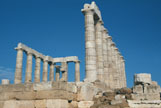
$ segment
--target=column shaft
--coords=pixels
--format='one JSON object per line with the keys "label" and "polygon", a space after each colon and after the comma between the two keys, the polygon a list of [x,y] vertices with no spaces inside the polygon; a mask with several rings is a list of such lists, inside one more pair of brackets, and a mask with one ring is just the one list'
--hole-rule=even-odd
{"label": "column shaft", "polygon": [[56,66],[56,76],[55,81],[59,81],[60,79],[60,66]]}
{"label": "column shaft", "polygon": [[92,10],[88,10],[84,12],[85,16],[85,44],[86,60],[85,64],[86,76],[86,81],[92,82],[96,80],[97,78],[96,63],[96,52],[95,39],[95,35],[94,20],[94,12]]}
{"label": "column shaft", "polygon": [[32,54],[31,53],[27,53],[27,59],[26,72],[25,81],[26,83],[31,82],[32,82]]}
{"label": "column shaft", "polygon": [[62,74],[62,78],[64,81],[68,81],[68,63],[66,62],[62,62],[63,73]]}
{"label": "column shaft", "polygon": [[36,56],[36,60],[35,71],[35,78],[34,82],[40,82],[40,68],[41,58],[37,57]]}
{"label": "column shaft", "polygon": [[96,42],[95,40],[96,44],[96,53],[97,57],[96,55],[97,59],[96,57],[97,71],[97,77],[100,81],[104,81],[104,77],[103,79],[104,75],[104,71],[103,68],[104,70],[103,61],[103,41],[102,30],[103,32],[102,25],[102,21],[97,21],[95,28]]}
{"label": "column shaft", "polygon": [[49,79],[50,81],[54,81],[54,64],[52,62],[50,65],[50,75]]}
{"label": "column shaft", "polygon": [[106,33],[107,35],[107,31],[104,27],[103,33],[102,31],[103,39],[103,58],[104,62],[103,60],[104,75],[103,77],[104,81],[107,85],[108,87],[109,83],[108,85],[109,81],[107,80],[109,80],[108,75],[109,77],[108,72],[109,72],[108,69],[108,57],[107,53],[108,55],[107,51],[108,53],[107,44],[107,38]]}
{"label": "column shaft", "polygon": [[43,63],[43,80],[42,78],[43,82],[47,82],[48,78],[48,61],[44,60]]}
{"label": "column shaft", "polygon": [[75,64],[75,80],[76,82],[80,82],[80,61],[76,61]]}
{"label": "column shaft", "polygon": [[16,64],[15,77],[14,83],[17,84],[21,83],[22,81],[22,69],[23,55],[23,50],[21,49],[17,49],[17,55]]}

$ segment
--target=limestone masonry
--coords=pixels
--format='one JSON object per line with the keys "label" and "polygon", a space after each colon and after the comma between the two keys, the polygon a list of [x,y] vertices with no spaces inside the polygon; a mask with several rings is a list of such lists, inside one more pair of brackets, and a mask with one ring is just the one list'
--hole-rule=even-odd
{"label": "limestone masonry", "polygon": [[[10,84],[10,81],[7,79],[2,79],[2,83],[0,86],[0,108],[161,108],[161,89],[157,82],[151,80],[151,74],[144,73],[136,74],[134,76],[134,86],[131,88],[127,88],[126,82],[125,63],[124,57],[121,54],[110,36],[108,31],[105,27],[102,18],[101,13],[97,5],[93,2],[90,4],[85,4],[83,9],[81,10],[84,15],[85,19],[85,70],[86,76],[83,81],[80,81],[80,61],[77,56],[73,56],[56,58],[44,55],[33,49],[21,43],[16,47],[17,53],[15,75],[14,84]],[[75,82],[68,82],[68,74],[71,74],[68,71],[68,62],[75,62]],[[27,59],[25,75],[25,81],[26,82],[22,83],[23,58],[24,60],[23,54],[27,54]],[[35,67],[33,67],[33,59],[35,59]],[[42,80],[40,73],[42,68]],[[41,68],[41,61],[44,64]],[[34,75],[34,79],[32,79],[32,75]],[[61,65],[56,65],[57,62]],[[48,66],[50,67],[48,71]],[[32,71],[34,68],[34,72]]]}

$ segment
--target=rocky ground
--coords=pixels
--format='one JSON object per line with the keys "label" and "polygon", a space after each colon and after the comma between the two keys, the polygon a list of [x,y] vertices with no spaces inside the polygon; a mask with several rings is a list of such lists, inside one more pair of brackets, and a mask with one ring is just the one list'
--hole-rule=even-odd
{"label": "rocky ground", "polygon": [[93,100],[94,100],[94,105],[90,108],[129,108],[127,101],[128,98],[128,100],[132,99],[131,96],[132,90],[128,88],[121,88],[123,89],[119,89],[112,91],[114,92],[107,92],[101,93],[103,92],[98,92],[96,96],[95,96]]}

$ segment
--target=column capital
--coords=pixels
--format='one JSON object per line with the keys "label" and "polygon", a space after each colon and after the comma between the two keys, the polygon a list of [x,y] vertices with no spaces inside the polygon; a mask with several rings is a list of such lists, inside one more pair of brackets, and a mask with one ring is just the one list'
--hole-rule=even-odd
{"label": "column capital", "polygon": [[76,60],[78,61],[74,61],[74,63],[80,63],[80,60]]}

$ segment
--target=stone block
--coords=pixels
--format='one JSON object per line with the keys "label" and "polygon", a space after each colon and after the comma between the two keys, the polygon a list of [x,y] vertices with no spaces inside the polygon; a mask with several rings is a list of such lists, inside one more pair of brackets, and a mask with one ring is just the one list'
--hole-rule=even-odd
{"label": "stone block", "polygon": [[145,84],[144,87],[144,93],[148,94],[151,93],[157,94],[158,93],[159,95],[160,90],[160,86],[156,85],[149,85]]}
{"label": "stone block", "polygon": [[2,91],[7,92],[12,92],[25,91],[33,91],[33,84],[11,84],[7,85],[0,85],[0,92],[4,92]]}
{"label": "stone block", "polygon": [[158,94],[151,93],[153,94],[132,94],[132,99],[135,100],[160,100],[160,94],[156,93]]}
{"label": "stone block", "polygon": [[35,108],[46,108],[47,104],[47,102],[44,98],[44,100],[35,100],[34,103]]}
{"label": "stone block", "polygon": [[0,92],[0,99],[1,101],[14,99],[19,100],[31,100],[35,99],[35,92]]}
{"label": "stone block", "polygon": [[76,94],[66,91],[60,90],[48,90],[44,91],[37,91],[35,97],[37,99],[61,99],[72,100],[76,100]]}
{"label": "stone block", "polygon": [[10,101],[5,101],[3,108],[34,108],[34,102],[32,101],[20,101],[12,100],[8,100]]}
{"label": "stone block", "polygon": [[112,100],[111,103],[111,105],[115,105],[120,104],[124,101],[121,100]]}
{"label": "stone block", "polygon": [[0,108],[3,108],[4,104],[5,101],[0,101]]}
{"label": "stone block", "polygon": [[68,107],[69,105],[69,104],[67,100],[55,99],[53,100],[47,100],[47,104],[46,108],[70,108]]}
{"label": "stone block", "polygon": [[33,89],[37,91],[40,90],[51,90],[52,88],[52,82],[42,82],[40,83],[34,83],[33,85]]}
{"label": "stone block", "polygon": [[133,88],[133,93],[143,93],[143,86],[141,85],[135,85]]}
{"label": "stone block", "polygon": [[80,101],[92,101],[94,96],[100,91],[101,91],[101,90],[97,88],[91,83],[85,82],[87,83],[85,83],[80,86],[78,86],[78,90],[79,88],[78,92],[77,97],[78,95],[77,99]]}
{"label": "stone block", "polygon": [[151,84],[151,74],[143,73],[139,74],[135,74],[134,77],[134,83],[135,85],[139,84],[148,83],[146,84]]}
{"label": "stone block", "polygon": [[2,85],[8,85],[10,82],[8,79],[2,79]]}
{"label": "stone block", "polygon": [[125,99],[125,95],[116,95],[115,98],[115,100],[118,100]]}
{"label": "stone block", "polygon": [[89,108],[95,103],[92,101],[80,101],[78,104],[78,108]]}
{"label": "stone block", "polygon": [[75,83],[65,82],[61,81],[59,82],[52,82],[52,90],[62,90],[75,93],[77,92],[77,88]]}

